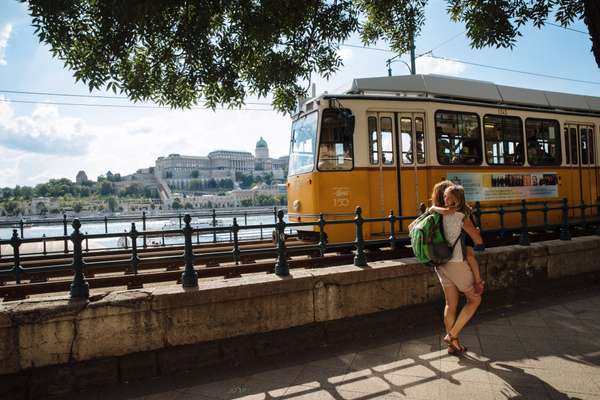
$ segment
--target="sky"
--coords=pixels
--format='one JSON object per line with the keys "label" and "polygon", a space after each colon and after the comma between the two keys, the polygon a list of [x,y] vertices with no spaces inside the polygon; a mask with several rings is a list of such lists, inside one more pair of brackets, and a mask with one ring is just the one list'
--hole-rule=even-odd
{"label": "sky", "polygon": [[[55,178],[65,177],[74,180],[78,171],[83,169],[91,180],[109,170],[125,175],[153,165],[157,157],[175,153],[200,156],[217,149],[253,151],[260,136],[267,140],[272,158],[288,154],[291,122],[289,116],[266,109],[270,107],[249,105],[243,110],[217,110],[195,109],[182,111],[169,109],[93,107],[45,104],[51,102],[135,105],[126,99],[112,100],[14,94],[6,91],[30,91],[52,93],[90,94],[86,86],[75,82],[71,71],[51,55],[48,47],[40,44],[34,33],[26,7],[16,0],[1,0],[0,5],[0,187],[23,185],[31,186]],[[449,21],[444,0],[430,0],[427,9],[427,22],[416,44],[416,53],[421,54],[433,49],[433,55],[444,59],[423,56],[417,59],[417,73],[434,73],[490,81],[505,85],[600,96],[600,70],[594,60],[588,35],[548,25],[540,29],[527,26],[514,49],[471,49],[463,25]],[[327,81],[315,76],[317,93],[333,93],[356,78],[387,76],[386,60],[395,55],[391,52],[353,47],[362,43],[354,36],[339,51],[345,65]],[[450,60],[457,60],[585,81],[589,83],[532,76],[470,65]],[[391,65],[394,75],[408,74],[407,66],[398,62]],[[570,27],[587,32],[585,24],[579,20]],[[379,49],[388,49],[387,43],[381,42],[371,46]],[[11,101],[26,101],[30,103],[15,103]],[[408,55],[401,58],[408,62]]]}

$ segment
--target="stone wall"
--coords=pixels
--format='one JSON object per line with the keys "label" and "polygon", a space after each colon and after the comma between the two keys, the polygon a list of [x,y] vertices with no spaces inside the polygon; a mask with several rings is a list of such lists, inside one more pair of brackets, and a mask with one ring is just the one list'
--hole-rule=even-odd
{"label": "stone wall", "polygon": [[[294,269],[291,277],[281,278],[273,274],[254,274],[240,278],[200,281],[199,289],[185,290],[178,286],[163,286],[138,290],[118,291],[93,297],[88,301],[70,301],[67,296],[0,303],[0,388],[3,375],[9,375],[5,381],[17,386],[19,378],[51,366],[92,365],[91,369],[75,368],[69,376],[76,387],[97,378],[111,382],[136,378],[136,372],[150,375],[169,370],[182,359],[183,365],[207,365],[227,357],[226,350],[213,344],[250,335],[274,338],[269,333],[294,328],[313,326],[439,301],[442,294],[436,275],[410,258],[369,263],[369,267],[341,266],[310,270]],[[554,241],[533,244],[529,247],[509,246],[490,249],[478,255],[483,278],[489,291],[530,287],[551,282],[559,282],[568,276],[600,272],[600,237],[581,237],[568,242]],[[188,349],[202,344],[200,353]],[[84,371],[89,374],[77,381],[77,376]]]}

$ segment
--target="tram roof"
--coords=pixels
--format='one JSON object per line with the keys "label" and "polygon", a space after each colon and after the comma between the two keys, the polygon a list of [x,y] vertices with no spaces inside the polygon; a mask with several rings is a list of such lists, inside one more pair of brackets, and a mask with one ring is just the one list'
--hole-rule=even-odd
{"label": "tram roof", "polygon": [[437,75],[413,75],[354,79],[350,88],[345,94],[381,95],[381,94],[440,98],[447,99],[473,100],[496,104],[526,106],[531,107],[596,113],[600,113],[600,97],[587,96],[493,84],[492,82]]}

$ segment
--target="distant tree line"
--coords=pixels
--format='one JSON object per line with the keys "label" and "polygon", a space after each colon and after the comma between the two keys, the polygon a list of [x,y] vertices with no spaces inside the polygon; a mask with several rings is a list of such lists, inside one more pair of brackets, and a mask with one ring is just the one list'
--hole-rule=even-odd
{"label": "distant tree line", "polygon": [[56,179],[52,179],[45,183],[39,184],[33,187],[25,186],[17,186],[13,188],[7,187],[0,189],[1,194],[0,199],[4,201],[11,199],[17,199],[30,200],[34,197],[47,197],[58,198],[68,196],[82,198],[93,196],[106,196],[115,195],[119,197],[133,197],[158,198],[159,194],[157,189],[153,187],[146,187],[134,182],[119,189],[114,183],[121,181],[120,174],[110,175],[110,178],[103,176],[98,177],[98,182],[86,181],[81,184],[75,183],[66,178]]}

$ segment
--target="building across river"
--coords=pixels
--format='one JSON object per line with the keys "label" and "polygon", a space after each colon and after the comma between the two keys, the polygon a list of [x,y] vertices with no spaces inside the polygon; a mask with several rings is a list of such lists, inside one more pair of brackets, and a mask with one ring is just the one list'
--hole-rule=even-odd
{"label": "building across river", "polygon": [[192,156],[176,154],[171,154],[165,157],[159,157],[156,161],[154,172],[158,179],[166,181],[169,186],[185,185],[194,179],[206,180],[211,178],[216,180],[227,179],[236,180],[236,172],[248,175],[265,175],[272,174],[275,180],[283,181],[287,177],[288,156],[280,157],[276,159],[269,157],[267,142],[261,137],[256,146],[254,155],[250,152],[242,151],[220,150],[214,151],[205,156]]}

